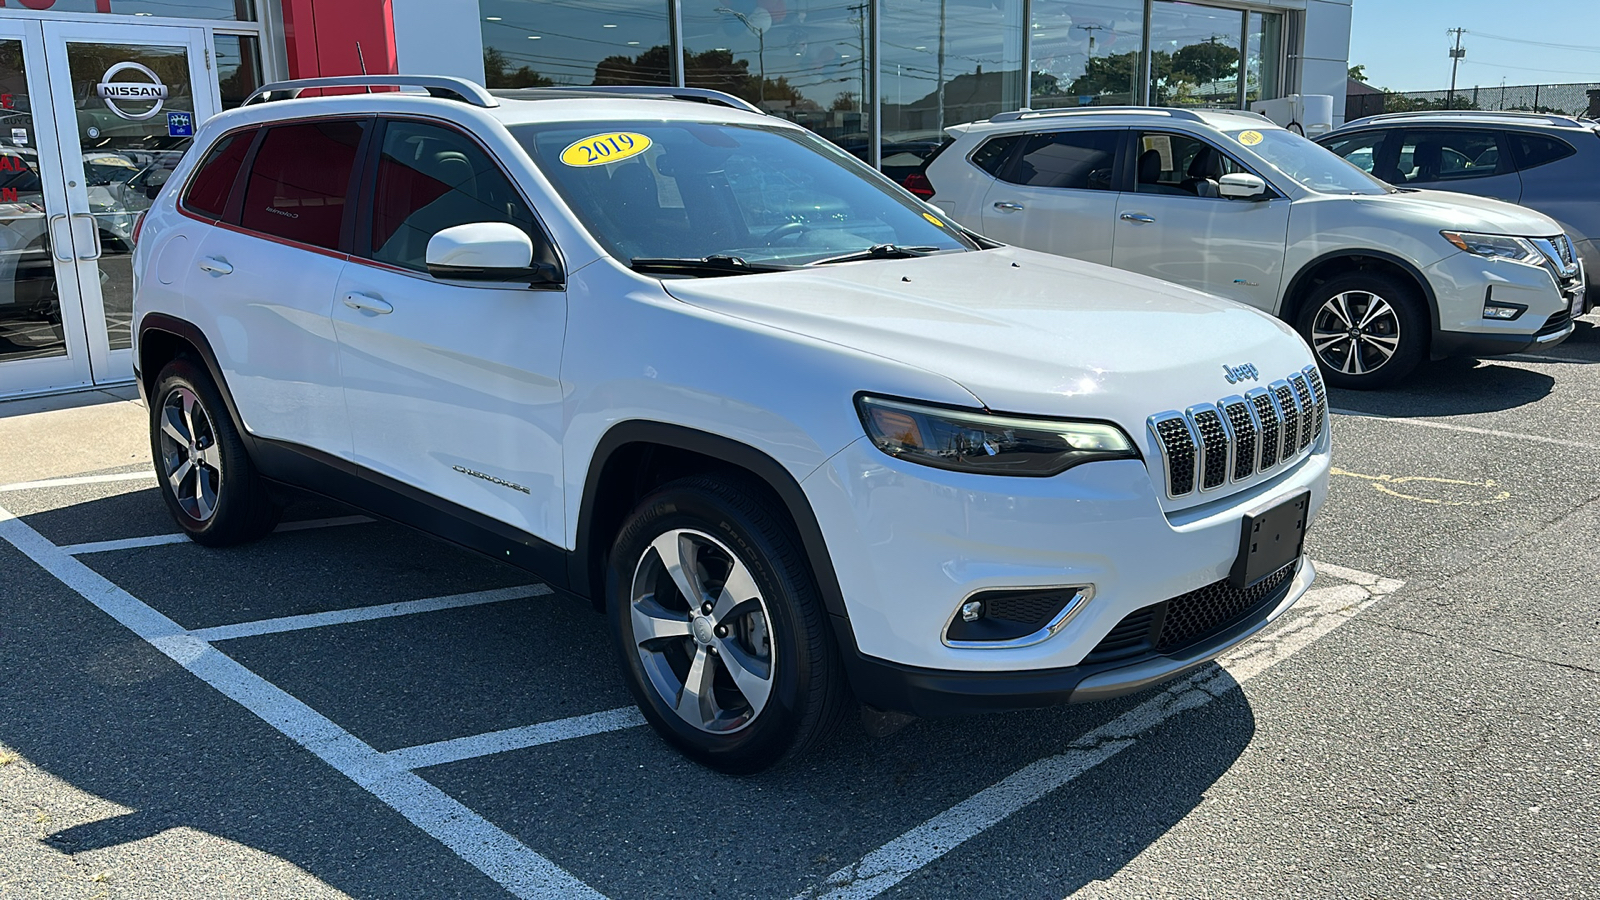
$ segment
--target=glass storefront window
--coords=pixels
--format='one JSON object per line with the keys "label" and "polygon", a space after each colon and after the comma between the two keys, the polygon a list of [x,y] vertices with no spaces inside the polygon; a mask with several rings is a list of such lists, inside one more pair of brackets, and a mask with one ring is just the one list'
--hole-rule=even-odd
{"label": "glass storefront window", "polygon": [[1246,104],[1257,100],[1278,98],[1279,61],[1281,55],[1283,15],[1274,13],[1253,13],[1249,14],[1248,41],[1246,55]]}
{"label": "glass storefront window", "polygon": [[944,127],[983,119],[1022,106],[1026,96],[1022,74],[1022,8],[1020,0],[881,0],[880,72],[883,145],[882,169],[896,181],[914,169],[944,138]]}
{"label": "glass storefront window", "polygon": [[685,84],[728,92],[759,105],[770,113],[798,123],[866,159],[867,117],[864,103],[868,48],[867,6],[864,0],[814,0],[804,5],[784,0],[682,0]]}
{"label": "glass storefront window", "polygon": [[[39,175],[39,155],[28,136],[37,134],[25,67],[23,45],[18,39],[0,40],[0,122],[13,139],[0,149],[0,362],[66,355],[66,342],[45,207],[44,188]],[[49,115],[46,101],[44,114]]]}
{"label": "glass storefront window", "polygon": [[1240,43],[1244,28],[1242,11],[1211,8],[1170,0],[1156,0],[1152,9],[1150,44],[1152,59],[1150,97],[1152,105],[1186,107],[1238,107],[1241,54]]}
{"label": "glass storefront window", "polygon": [[1035,0],[1033,7],[1031,107],[1043,109],[1095,105],[1132,105],[1140,102],[1141,56],[1144,5],[1142,0]]}
{"label": "glass storefront window", "polygon": [[484,51],[485,85],[490,88],[510,88],[604,84],[663,85],[672,84],[669,18],[667,0],[481,0],[480,11]]}
{"label": "glass storefront window", "polygon": [[250,94],[263,84],[259,38],[252,35],[235,35],[217,34],[215,38],[214,48],[223,110],[239,107]]}
{"label": "glass storefront window", "polygon": [[73,13],[85,13],[242,21],[253,22],[257,20],[256,0],[32,0],[22,5],[28,10]]}

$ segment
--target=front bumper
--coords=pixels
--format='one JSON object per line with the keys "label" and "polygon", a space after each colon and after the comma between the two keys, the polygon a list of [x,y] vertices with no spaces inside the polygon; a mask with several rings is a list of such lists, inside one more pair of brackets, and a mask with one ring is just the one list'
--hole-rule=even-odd
{"label": "front bumper", "polygon": [[1256,635],[1298,601],[1312,585],[1316,573],[1309,559],[1301,557],[1291,578],[1259,607],[1215,635],[1172,654],[1149,653],[1135,658],[1055,669],[1000,672],[968,672],[933,670],[895,664],[856,653],[847,655],[846,664],[859,699],[872,707],[924,717],[940,717],[1103,700],[1142,690],[1190,672]]}
{"label": "front bumper", "polygon": [[[1574,333],[1571,320],[1589,311],[1593,302],[1586,292],[1584,271],[1580,268],[1577,277],[1559,283],[1547,268],[1502,260],[1492,260],[1459,252],[1429,267],[1424,273],[1433,288],[1438,305],[1438,330],[1434,333],[1430,355],[1435,359],[1456,356],[1495,356],[1555,346]],[[1520,307],[1523,311],[1513,320],[1492,320],[1483,318],[1484,305],[1489,302]]]}
{"label": "front bumper", "polygon": [[[835,619],[847,656],[860,655],[866,673],[876,667],[1028,679],[1033,673],[1078,667],[1130,613],[1227,579],[1240,552],[1242,517],[1309,493],[1311,521],[1327,495],[1329,437],[1325,430],[1308,455],[1274,477],[1213,499],[1201,497],[1185,508],[1163,511],[1159,483],[1144,460],[1097,461],[1049,478],[1011,478],[942,471],[888,457],[862,437],[801,483],[827,543],[847,615]],[[1022,647],[948,646],[942,639],[961,602],[979,591],[1060,587],[1090,584],[1093,596],[1051,637]],[[851,679],[863,696],[875,695],[871,674]]]}

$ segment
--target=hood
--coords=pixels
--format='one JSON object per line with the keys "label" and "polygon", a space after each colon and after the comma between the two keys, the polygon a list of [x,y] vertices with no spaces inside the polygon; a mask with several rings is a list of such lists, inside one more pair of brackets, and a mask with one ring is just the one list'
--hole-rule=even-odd
{"label": "hood", "polygon": [[[662,282],[670,295],[690,304],[856,349],[949,377],[996,411],[1110,420],[1123,425],[1138,441],[1149,415],[1215,400],[1282,378],[1313,362],[1302,340],[1278,320],[1240,304],[1149,278],[1071,259],[1009,247],[985,251],[941,254],[922,258],[837,264],[783,273],[708,279],[673,279]],[[1228,383],[1224,366],[1255,365],[1262,380]]]}
{"label": "hood", "polygon": [[1532,237],[1550,237],[1563,233],[1562,227],[1548,216],[1528,208],[1494,199],[1446,191],[1418,190],[1378,196],[1362,196],[1357,201],[1396,213],[1432,229]]}

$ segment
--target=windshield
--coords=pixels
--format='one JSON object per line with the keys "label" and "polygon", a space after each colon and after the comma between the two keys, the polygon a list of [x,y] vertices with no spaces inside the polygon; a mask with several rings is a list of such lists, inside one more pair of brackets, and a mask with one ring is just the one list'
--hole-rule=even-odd
{"label": "windshield", "polygon": [[1291,131],[1273,128],[1229,132],[1229,136],[1305,188],[1321,193],[1377,195],[1389,193],[1391,188],[1330,151]]}
{"label": "windshield", "polygon": [[886,184],[845,153],[806,132],[786,127],[680,122],[636,121],[520,125],[510,129],[590,232],[621,262],[639,259],[734,257],[753,264],[802,265],[887,244],[929,252],[976,248],[955,227]]}

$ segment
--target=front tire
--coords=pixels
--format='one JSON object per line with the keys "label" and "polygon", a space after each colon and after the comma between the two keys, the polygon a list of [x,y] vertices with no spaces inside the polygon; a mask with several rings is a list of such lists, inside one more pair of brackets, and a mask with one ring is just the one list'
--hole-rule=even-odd
{"label": "front tire", "polygon": [[213,379],[187,359],[180,358],[168,363],[160,372],[151,398],[150,421],[152,452],[163,498],[176,522],[190,539],[206,546],[227,546],[253,541],[272,531],[281,513],[257,473]]}
{"label": "front tire", "polygon": [[1300,311],[1296,327],[1311,348],[1326,380],[1333,386],[1347,389],[1368,390],[1386,387],[1409,375],[1425,358],[1430,331],[1429,319],[1415,286],[1400,278],[1380,273],[1349,272],[1315,286]]}
{"label": "front tire", "polygon": [[642,712],[662,737],[692,759],[727,773],[751,773],[803,754],[832,734],[850,700],[841,666],[805,556],[784,515],[759,484],[749,480],[696,476],[669,483],[646,497],[629,517],[614,543],[607,570],[607,608],[625,678]]}

